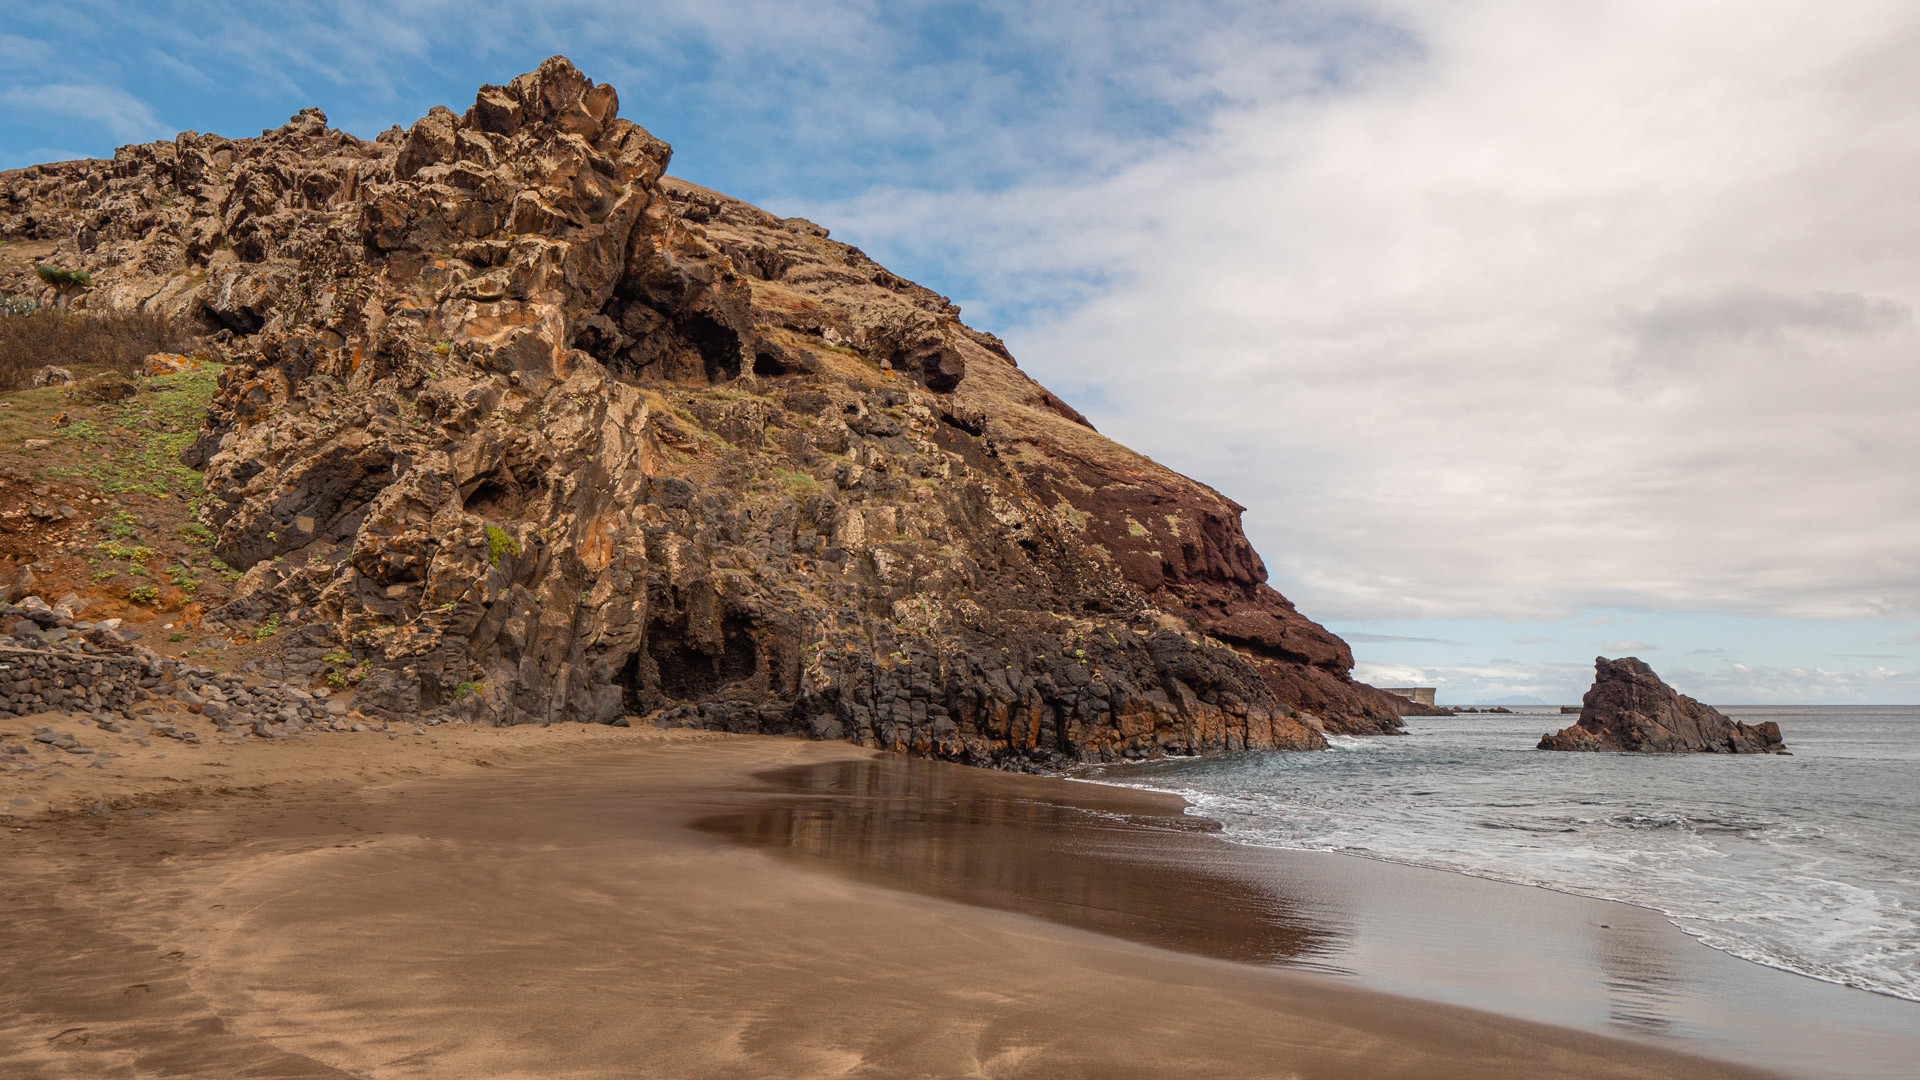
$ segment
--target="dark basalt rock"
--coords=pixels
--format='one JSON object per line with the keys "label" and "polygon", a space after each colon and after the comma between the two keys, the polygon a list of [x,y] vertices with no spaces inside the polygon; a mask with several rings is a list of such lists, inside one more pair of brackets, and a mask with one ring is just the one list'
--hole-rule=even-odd
{"label": "dark basalt rock", "polygon": [[1750,725],[1730,719],[1712,707],[1672,690],[1641,660],[1630,656],[1616,660],[1596,657],[1596,680],[1584,698],[1579,720],[1573,726],[1543,737],[1537,749],[1577,751],[1631,751],[1649,753],[1785,753],[1778,725],[1772,722]]}

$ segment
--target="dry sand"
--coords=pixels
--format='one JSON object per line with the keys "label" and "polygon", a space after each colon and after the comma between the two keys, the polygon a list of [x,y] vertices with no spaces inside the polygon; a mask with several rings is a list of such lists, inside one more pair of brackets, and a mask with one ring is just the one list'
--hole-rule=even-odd
{"label": "dry sand", "polygon": [[[40,808],[130,807],[16,818],[1,832],[0,1075],[25,1080],[96,1076],[317,1077],[1146,1077],[1718,1077],[1756,1074],[1634,1043],[1358,990],[1329,979],[1183,953],[1097,932],[1101,920],[1050,919],[945,900],[803,866],[723,836],[786,794],[753,776],[766,769],[868,759],[855,747],[769,738],[568,726],[541,729],[434,728],[425,736],[348,735],[194,748],[160,741],[89,775],[0,774],[0,807],[24,789]],[[1084,789],[1075,795],[1114,829],[1170,828],[1178,802],[1146,793]],[[944,783],[1013,809],[1054,782],[949,768]],[[1046,886],[1034,904],[1111,912],[1101,875],[1081,868],[1068,890]],[[938,857],[959,875],[1004,864],[958,835]],[[1177,918],[1191,897],[1129,918],[1137,924]],[[992,895],[1023,894],[1022,880],[995,880]],[[916,785],[914,766],[889,783]],[[815,828],[805,814],[780,827]]]}

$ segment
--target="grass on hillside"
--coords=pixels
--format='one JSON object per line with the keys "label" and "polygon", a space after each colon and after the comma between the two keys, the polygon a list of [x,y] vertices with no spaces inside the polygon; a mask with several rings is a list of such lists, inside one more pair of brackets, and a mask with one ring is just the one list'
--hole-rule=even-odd
{"label": "grass on hillside", "polygon": [[195,370],[148,380],[149,391],[113,405],[94,410],[92,419],[75,419],[54,431],[59,438],[81,444],[86,452],[47,470],[49,476],[82,479],[104,495],[138,492],[158,497],[197,498],[203,491],[202,474],[181,464],[178,456],[197,436],[198,428],[217,389],[221,365],[209,364]]}

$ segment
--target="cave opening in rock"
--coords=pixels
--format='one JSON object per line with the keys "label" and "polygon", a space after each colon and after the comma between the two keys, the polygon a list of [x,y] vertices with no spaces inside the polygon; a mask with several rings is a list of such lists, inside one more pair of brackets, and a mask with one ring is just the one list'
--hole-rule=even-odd
{"label": "cave opening in rock", "polygon": [[737,333],[712,317],[701,312],[693,312],[683,318],[677,328],[700,356],[709,384],[729,381],[739,377],[742,365],[741,346]]}
{"label": "cave opening in rock", "polygon": [[493,476],[481,481],[463,500],[463,509],[470,513],[485,516],[487,512],[499,510],[514,499],[515,493],[512,488]]}
{"label": "cave opening in rock", "polygon": [[978,418],[965,417],[944,411],[940,415],[940,420],[946,425],[969,436],[977,438],[983,436],[985,431],[984,423]]}
{"label": "cave opening in rock", "polygon": [[528,503],[530,497],[537,500],[545,485],[536,481],[531,490],[521,485],[517,478],[503,468],[483,475],[477,481],[469,481],[470,487],[463,486],[462,508],[467,512],[491,519],[504,520],[516,517]]}
{"label": "cave opening in rock", "polygon": [[759,649],[747,620],[729,616],[722,621],[722,639],[717,653],[702,648],[687,638],[684,626],[664,627],[657,624],[649,631],[648,652],[657,669],[660,691],[668,697],[680,700],[700,700],[727,686],[751,678],[759,666]]}
{"label": "cave opening in rock", "polygon": [[756,353],[753,368],[753,373],[758,376],[769,376],[774,377],[787,375],[791,373],[787,366],[781,361],[779,357],[768,351],[761,351]]}
{"label": "cave opening in rock", "polygon": [[649,710],[644,695],[643,653],[636,652],[629,655],[616,677],[616,685],[621,689],[623,712],[629,715],[642,715]]}

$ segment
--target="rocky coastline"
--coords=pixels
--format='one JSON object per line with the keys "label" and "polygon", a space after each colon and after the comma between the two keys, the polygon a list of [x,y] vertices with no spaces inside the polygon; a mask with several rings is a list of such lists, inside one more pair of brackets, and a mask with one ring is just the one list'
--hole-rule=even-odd
{"label": "rocky coastline", "polygon": [[1222,751],[1324,748],[1326,733],[1393,733],[1402,711],[1392,697],[1352,679],[1349,647],[1274,591],[1229,499],[1101,436],[1083,417],[1022,372],[999,339],[966,326],[951,301],[889,272],[825,230],[666,176],[669,147],[618,114],[617,94],[557,57],[504,86],[484,86],[464,114],[443,108],[367,142],[332,128],[316,109],[251,139],[196,134],[121,149],[111,161],[66,162],[0,174],[0,236],[53,242],[47,263],[86,273],[93,286],[65,300],[72,310],[137,310],[202,321],[216,333],[221,387],[182,462],[205,473],[198,519],[223,562],[246,574],[204,625],[240,634],[270,618],[301,626],[303,653],[340,658],[328,672],[351,678],[354,707],[377,721],[638,722],[806,736],[1015,769]]}

